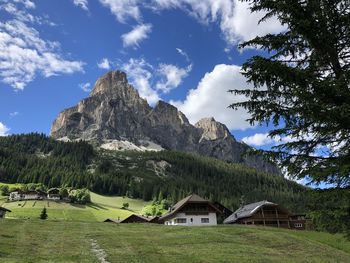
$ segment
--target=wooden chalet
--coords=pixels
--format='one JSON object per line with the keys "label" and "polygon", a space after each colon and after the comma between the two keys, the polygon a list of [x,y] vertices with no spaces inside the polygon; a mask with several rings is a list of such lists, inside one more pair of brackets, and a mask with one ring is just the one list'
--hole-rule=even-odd
{"label": "wooden chalet", "polygon": [[289,213],[286,209],[279,205],[265,200],[266,201],[261,201],[243,206],[236,210],[234,213],[224,220],[224,224],[236,224],[255,225],[259,225],[275,227],[290,228]]}
{"label": "wooden chalet", "polygon": [[12,211],[3,207],[0,207],[0,218],[4,218],[6,213],[6,212],[10,212]]}
{"label": "wooden chalet", "polygon": [[173,225],[194,226],[217,225],[217,215],[222,213],[214,204],[209,201],[204,199],[196,194],[193,194],[181,200],[172,207],[166,215],[162,216],[159,220],[167,225]]}
{"label": "wooden chalet", "polygon": [[301,230],[305,230],[306,228],[306,221],[307,223],[306,215],[304,214],[292,214],[294,215],[290,215],[289,220],[290,218],[290,226],[292,229]]}

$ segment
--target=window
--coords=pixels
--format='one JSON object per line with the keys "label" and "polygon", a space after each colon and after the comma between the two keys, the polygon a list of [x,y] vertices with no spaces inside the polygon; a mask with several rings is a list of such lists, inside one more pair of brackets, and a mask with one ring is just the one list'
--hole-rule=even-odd
{"label": "window", "polygon": [[184,224],[188,221],[187,220],[186,218],[177,218],[173,221],[175,221],[175,223]]}
{"label": "window", "polygon": [[201,218],[201,223],[209,223],[209,218]]}
{"label": "window", "polygon": [[295,223],[294,226],[296,228],[302,228],[303,227],[302,223]]}

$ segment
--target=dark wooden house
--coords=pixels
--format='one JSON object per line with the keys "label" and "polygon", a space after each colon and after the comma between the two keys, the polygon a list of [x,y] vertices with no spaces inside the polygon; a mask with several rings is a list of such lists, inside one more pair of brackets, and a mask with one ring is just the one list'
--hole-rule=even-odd
{"label": "dark wooden house", "polygon": [[257,225],[261,225],[266,226],[277,227],[290,228],[290,223],[289,219],[290,215],[286,209],[279,205],[265,200],[266,201],[262,201],[246,205],[237,209],[234,213],[224,220],[224,224],[234,224]]}
{"label": "dark wooden house", "polygon": [[4,218],[7,211],[8,212],[12,212],[10,210],[3,207],[0,207],[0,218]]}
{"label": "dark wooden house", "polygon": [[142,215],[140,215],[133,214],[128,217],[124,219],[119,221],[119,223],[147,223],[149,222],[149,218],[141,216]]}
{"label": "dark wooden house", "polygon": [[290,227],[293,229],[301,230],[305,230],[306,228],[306,224],[307,220],[306,219],[306,215],[304,214],[292,214],[294,215],[290,215]]}

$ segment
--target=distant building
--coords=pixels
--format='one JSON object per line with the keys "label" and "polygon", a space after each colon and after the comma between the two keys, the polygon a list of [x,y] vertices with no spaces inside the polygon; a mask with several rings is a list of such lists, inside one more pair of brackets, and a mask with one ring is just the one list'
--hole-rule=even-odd
{"label": "distant building", "polygon": [[11,192],[10,192],[9,196],[9,200],[11,201],[15,201],[24,199],[24,192],[22,190],[18,189],[15,190]]}
{"label": "distant building", "polygon": [[104,222],[117,223],[153,223],[158,224],[159,222],[159,218],[158,216],[152,217],[147,217],[139,215],[133,214],[122,220],[118,219],[113,219],[107,218],[109,219],[104,220]]}
{"label": "distant building", "polygon": [[0,207],[0,218],[4,218],[7,211],[8,212],[12,212],[10,210],[3,207]]}
{"label": "distant building", "polygon": [[304,214],[292,214],[294,215],[290,215],[290,227],[293,229],[301,230],[305,230],[306,228],[306,221],[307,223],[306,215]]}
{"label": "distant building", "polygon": [[224,220],[224,224],[236,224],[255,225],[259,225],[277,227],[290,228],[289,213],[286,209],[279,205],[265,200],[266,201],[262,201],[246,205],[236,210],[234,213]]}
{"label": "distant building", "polygon": [[48,189],[47,198],[47,199],[52,200],[60,200],[61,198],[60,194],[59,193],[59,189],[57,188],[53,188],[49,190]]}
{"label": "distant building", "polygon": [[55,188],[48,190],[48,193],[45,192],[41,190],[37,190],[23,191],[19,189],[13,190],[15,191],[10,192],[9,196],[9,200],[12,201],[31,200],[42,200],[46,199],[53,200],[60,200],[61,198],[60,194],[59,193],[59,189]]}
{"label": "distant building", "polygon": [[181,200],[173,206],[167,214],[158,219],[166,225],[171,225],[194,226],[200,226],[217,225],[217,214],[221,214],[221,211],[213,204],[209,201],[204,199],[196,194],[193,194]]}

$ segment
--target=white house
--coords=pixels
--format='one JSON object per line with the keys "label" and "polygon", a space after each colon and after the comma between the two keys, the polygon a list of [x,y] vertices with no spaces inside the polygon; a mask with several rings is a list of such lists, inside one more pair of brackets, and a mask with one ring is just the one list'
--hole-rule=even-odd
{"label": "white house", "polygon": [[23,191],[18,189],[19,190],[12,191],[9,195],[9,200],[11,201],[15,201],[22,200],[24,197]]}
{"label": "white house", "polygon": [[160,221],[164,222],[165,225],[171,225],[194,226],[202,226],[217,225],[217,214],[221,214],[221,211],[213,204],[209,201],[204,199],[196,194],[192,194],[176,203],[167,214],[160,218]]}

